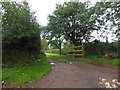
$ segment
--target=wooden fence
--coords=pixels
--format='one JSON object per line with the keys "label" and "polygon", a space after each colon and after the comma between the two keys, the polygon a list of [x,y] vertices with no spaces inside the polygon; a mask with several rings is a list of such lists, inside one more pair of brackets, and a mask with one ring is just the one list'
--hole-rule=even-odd
{"label": "wooden fence", "polygon": [[67,55],[73,56],[76,57],[84,57],[84,45],[83,44],[79,46],[75,46],[71,47],[71,50],[69,50]]}

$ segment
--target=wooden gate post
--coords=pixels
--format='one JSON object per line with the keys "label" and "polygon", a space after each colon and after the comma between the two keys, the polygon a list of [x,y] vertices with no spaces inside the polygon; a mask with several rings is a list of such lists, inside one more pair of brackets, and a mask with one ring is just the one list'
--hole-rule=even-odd
{"label": "wooden gate post", "polygon": [[85,56],[84,51],[84,43],[82,43],[82,55],[83,53],[82,58],[84,58],[84,54]]}

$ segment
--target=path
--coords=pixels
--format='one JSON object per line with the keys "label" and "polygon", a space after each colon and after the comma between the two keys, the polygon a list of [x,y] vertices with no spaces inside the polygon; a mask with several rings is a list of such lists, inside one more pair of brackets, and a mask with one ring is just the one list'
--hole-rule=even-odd
{"label": "path", "polygon": [[56,61],[55,63],[55,67],[51,73],[50,73],[41,80],[36,82],[29,86],[29,87],[36,88],[102,88],[102,86],[98,84],[99,77],[102,77],[107,79],[111,79],[118,78],[117,71],[118,70],[114,70],[109,68],[96,66],[96,65],[87,64],[83,62],[79,61],[73,61],[73,63],[71,64],[67,63],[63,63],[59,62]]}

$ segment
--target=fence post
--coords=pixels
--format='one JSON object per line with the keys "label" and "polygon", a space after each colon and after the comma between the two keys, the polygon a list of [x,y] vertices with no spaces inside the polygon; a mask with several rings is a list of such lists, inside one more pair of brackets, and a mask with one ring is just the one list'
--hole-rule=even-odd
{"label": "fence post", "polygon": [[84,43],[82,41],[82,54],[83,54],[82,58],[84,58]]}

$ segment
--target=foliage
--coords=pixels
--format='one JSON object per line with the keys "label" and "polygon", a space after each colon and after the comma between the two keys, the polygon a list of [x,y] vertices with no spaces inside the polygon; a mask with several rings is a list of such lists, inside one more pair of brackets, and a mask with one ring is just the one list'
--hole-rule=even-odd
{"label": "foliage", "polygon": [[[56,10],[50,15],[48,17],[49,22],[45,32],[47,32],[48,39],[49,39],[51,44],[56,45],[58,49],[60,49],[61,52],[61,45],[65,45],[61,42],[63,42],[65,38],[66,40],[75,45],[80,45],[82,41],[89,42],[89,40],[92,36],[94,38],[91,34],[92,32],[97,31],[97,33],[101,33],[100,36],[100,38],[106,38],[106,45],[107,48],[103,48],[105,47],[105,44],[102,44],[102,42],[99,43],[95,42],[94,45],[95,49],[96,47],[95,53],[96,51],[98,55],[101,55],[105,53],[105,49],[107,53],[108,52],[110,51],[108,50],[110,47],[107,43],[109,43],[108,40],[108,36],[105,34],[110,34],[108,33],[112,31],[112,34],[116,34],[116,37],[119,38],[119,13],[120,15],[119,8],[119,2],[98,2],[94,5],[92,6],[91,7],[89,2],[80,3],[82,2],[73,1],[75,2],[66,2],[62,4],[56,5]],[[96,43],[97,45],[97,46],[95,45]],[[89,45],[88,47],[90,48]],[[118,52],[119,53],[120,49]],[[119,49],[119,46],[118,48]]]}
{"label": "foliage", "polygon": [[[53,48],[50,49],[45,51],[45,53],[52,53],[59,54],[59,49],[51,49]],[[66,48],[62,48],[61,51],[61,55],[66,55],[67,53],[70,49],[70,47]]]}
{"label": "foliage", "polygon": [[105,1],[101,2],[97,2],[95,6],[96,13],[95,11],[96,15],[98,15],[98,19],[96,20],[98,27],[99,25],[100,30],[98,31],[102,32],[100,36],[103,37],[104,37],[108,38],[107,34],[106,36],[103,35],[104,33],[109,34],[110,31],[113,32],[111,33],[116,35],[116,38],[119,38],[120,31],[119,33],[120,30],[119,23],[120,10],[119,12],[120,6],[120,1],[116,2],[110,2]]}
{"label": "foliage", "polygon": [[[24,64],[28,64],[30,65],[26,65],[22,67],[18,67],[17,65],[11,68],[3,68],[2,75],[3,75],[2,78],[4,82],[5,80],[5,86],[6,84],[8,88],[9,86],[13,87],[17,87],[19,84],[19,86],[28,84],[29,83],[30,83],[35,80],[40,79],[49,72],[51,71],[51,66],[48,62],[45,56],[40,56],[39,60],[38,58],[36,62],[28,63],[27,63],[23,61],[21,62]],[[29,61],[32,61],[32,58],[27,57],[29,58]]]}
{"label": "foliage", "polygon": [[24,67],[34,63],[39,57],[36,53],[32,52],[27,53],[29,52],[23,49],[13,49],[12,51],[7,49],[8,52],[3,51],[3,55],[2,60],[3,58],[2,64],[3,68],[8,67],[9,68],[18,66],[19,67]]}
{"label": "foliage", "polygon": [[[100,48],[97,50],[99,55],[102,55],[104,52],[103,53],[102,49],[104,49],[108,52],[109,46],[107,43],[108,39],[108,35],[111,31],[113,35],[116,34],[116,38],[117,36],[118,40],[120,40],[119,38],[120,34],[119,25],[119,16],[120,12],[119,9],[120,3],[118,2],[109,2],[103,1],[105,2],[98,2],[93,6],[91,8],[90,3],[84,2],[86,3],[76,2],[65,2],[64,4],[60,4],[56,6],[56,10],[50,15],[49,15],[48,19],[49,21],[48,26],[47,30],[48,29],[50,36],[53,38],[49,40],[52,41],[53,41],[54,44],[59,42],[58,38],[62,36],[67,40],[68,40],[74,44],[75,45],[77,45],[84,40],[89,40],[91,32],[97,30],[97,34],[100,33],[100,38],[106,38],[106,43],[107,48],[105,49],[104,46],[106,45],[99,43],[97,44],[100,46],[102,45],[101,49]],[[119,50],[119,47],[120,45],[117,45]],[[116,51],[119,53],[120,50]],[[101,54],[100,51],[102,51]],[[54,41],[53,39],[54,37]],[[58,43],[57,45],[59,45]]]}
{"label": "foliage", "polygon": [[[51,33],[47,35],[49,36],[47,36],[49,40],[49,45],[53,47],[55,47],[59,49],[59,53],[61,56],[62,41],[63,43],[64,37],[60,32],[58,32],[56,31],[60,28],[57,29],[53,28]],[[50,29],[50,24],[48,28],[47,26],[47,29]]]}
{"label": "foliage", "polygon": [[[98,19],[99,25],[100,27],[105,29],[102,29],[101,28],[102,34],[106,32],[107,30],[107,34],[111,31],[112,31],[112,34],[115,34],[117,39],[118,39],[118,43],[117,47],[118,45],[117,49],[119,50],[115,51],[118,53],[118,57],[120,58],[120,44],[119,46],[120,42],[120,36],[119,38],[120,34],[120,28],[119,24],[120,16],[119,18],[120,14],[120,1],[116,2],[109,2],[103,1],[105,2],[100,2],[96,3],[96,7],[98,8],[95,8],[99,10],[97,11],[102,11],[97,13],[101,13],[99,16],[99,21]],[[104,37],[108,38],[108,36],[107,35]],[[104,36],[102,35],[101,35],[102,37]]]}
{"label": "foliage", "polygon": [[41,43],[41,46],[44,52],[47,48],[48,46],[48,44],[47,39],[43,38],[40,43]]}
{"label": "foliage", "polygon": [[66,41],[64,42],[63,43],[62,54],[66,55],[71,49],[72,51],[72,48],[74,45],[67,41]]}
{"label": "foliage", "polygon": [[66,41],[64,42],[63,43],[63,48],[66,49],[73,46],[73,44],[69,43],[71,42]]}
{"label": "foliage", "polygon": [[15,40],[21,39],[23,37],[32,37],[38,35],[39,35],[39,25],[35,22],[35,18],[31,12],[30,14],[30,10],[27,2],[22,2],[24,3],[19,4],[15,2],[1,2],[2,6],[4,11],[2,16],[2,20],[3,36],[3,42],[5,39],[5,42],[18,42]]}
{"label": "foliage", "polygon": [[[22,49],[22,50],[27,52],[29,53],[33,52],[37,54],[38,56],[40,52],[40,27],[38,23],[36,21],[36,17],[35,19],[34,13],[30,12],[30,9],[28,3],[26,2],[16,3],[18,2],[7,1],[9,2],[0,2],[0,4],[2,7],[1,14],[2,12],[2,38],[3,48],[2,46],[3,52],[3,62],[7,60],[5,60],[6,56],[9,57],[15,56],[13,55],[16,53],[12,53],[17,50],[18,50],[18,51]],[[9,62],[11,60],[10,58]]]}
{"label": "foliage", "polygon": [[106,44],[106,42],[101,42],[98,40],[94,40],[93,42],[89,42],[84,44],[85,48],[85,54],[88,55],[95,55],[102,56],[107,53],[110,53],[114,56],[112,57],[116,57],[114,58],[118,57],[117,52],[118,48],[117,50],[118,46],[118,42],[113,42]]}
{"label": "foliage", "polygon": [[[65,36],[66,39],[71,41],[74,45],[78,45],[81,44],[82,40],[88,40],[91,32],[92,31],[96,28],[94,24],[95,24],[95,19],[97,19],[93,17],[94,12],[94,8],[92,7],[89,8],[87,3],[75,2],[65,2],[62,6],[61,4],[56,6],[56,9],[53,14],[49,16],[49,22],[48,26],[50,27],[51,32],[55,33],[56,34],[58,33]],[[53,32],[53,29],[57,30],[55,31],[57,32]]]}

